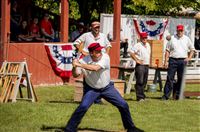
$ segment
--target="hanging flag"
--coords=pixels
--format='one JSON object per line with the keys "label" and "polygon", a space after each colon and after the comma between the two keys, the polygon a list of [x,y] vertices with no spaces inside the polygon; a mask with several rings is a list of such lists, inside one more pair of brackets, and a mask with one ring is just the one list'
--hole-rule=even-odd
{"label": "hanging flag", "polygon": [[72,66],[73,52],[74,52],[72,44],[68,43],[66,44],[45,44],[45,48],[50,62],[52,67],[52,68],[56,74],[57,75],[61,77],[62,79],[66,79],[70,77],[72,74]]}
{"label": "hanging flag", "polygon": [[142,17],[138,17],[140,18],[135,18],[133,19],[135,28],[136,30],[137,35],[140,36],[138,35],[142,32],[147,32],[148,34],[148,39],[159,40],[161,40],[163,36],[163,34],[168,23],[168,18],[156,18]]}

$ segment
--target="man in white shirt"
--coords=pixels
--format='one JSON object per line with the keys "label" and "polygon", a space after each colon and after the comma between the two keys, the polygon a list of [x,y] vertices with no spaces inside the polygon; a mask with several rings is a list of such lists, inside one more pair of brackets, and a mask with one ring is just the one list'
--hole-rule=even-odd
{"label": "man in white shirt", "polygon": [[[169,69],[168,70],[167,74],[167,78],[164,89],[164,95],[162,96],[162,100],[168,100],[171,94],[171,91],[174,90],[176,94],[175,97],[175,99],[179,99],[182,81],[183,81],[184,71],[187,63],[192,57],[194,53],[195,48],[188,36],[184,35],[184,26],[182,25],[177,25],[177,34],[173,35],[170,40],[167,44],[166,48],[164,66]],[[175,74],[177,71],[177,80],[176,87],[174,87],[174,80]],[[188,52],[189,50],[189,54],[188,56]],[[169,65],[168,63],[169,60]]]}
{"label": "man in white shirt", "polygon": [[140,32],[140,38],[141,42],[138,43],[133,46],[129,51],[132,58],[133,59],[136,61],[135,73],[136,79],[136,86],[135,84],[136,91],[136,95],[137,101],[143,101],[145,100],[145,96],[144,91],[147,83],[150,60],[151,49],[149,43],[147,42],[147,38],[148,34],[146,32],[142,32],[141,34]]}
{"label": "man in white shirt", "polygon": [[103,45],[104,49],[102,51],[108,54],[109,54],[109,51],[111,47],[112,47],[105,34],[101,33],[100,30],[100,23],[97,21],[93,21],[91,24],[91,31],[83,34],[78,38],[77,38],[73,44],[79,51],[80,52],[85,56],[89,54],[88,49],[89,44],[96,42],[98,42],[102,47]]}
{"label": "man in white shirt", "polygon": [[74,60],[73,63],[73,76],[76,77],[80,76],[83,73],[85,77],[85,83],[84,87],[87,87],[88,91],[85,94],[82,99],[82,101],[76,110],[75,110],[67,124],[66,129],[65,127],[65,132],[77,132],[77,128],[80,123],[82,118],[89,108],[98,97],[102,97],[103,98],[112,104],[117,107],[121,115],[122,121],[125,128],[129,132],[141,132],[143,131],[137,128],[136,128],[132,120],[128,104],[114,87],[114,83],[110,81],[110,59],[108,54],[104,53],[101,52],[102,46],[98,43],[93,43],[88,47],[89,53],[89,55],[85,57],[78,61],[79,60]]}
{"label": "man in white shirt", "polygon": [[[91,24],[91,31],[83,34],[77,39],[75,41],[73,44],[78,50],[80,54],[81,57],[80,58],[83,56],[87,56],[89,53],[88,48],[89,44],[97,42],[103,47],[105,47],[101,50],[105,53],[109,54],[110,48],[112,47],[105,34],[101,33],[100,30],[100,23],[97,21],[93,21]],[[101,103],[101,99],[98,98],[98,99],[94,102],[99,104]],[[88,89],[84,89],[84,95],[87,90]],[[85,81],[84,79],[84,83],[85,85]]]}

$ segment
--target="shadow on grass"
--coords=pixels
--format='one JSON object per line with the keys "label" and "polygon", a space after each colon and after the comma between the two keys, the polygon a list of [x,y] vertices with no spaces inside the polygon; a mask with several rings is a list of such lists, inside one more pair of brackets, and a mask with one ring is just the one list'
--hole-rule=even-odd
{"label": "shadow on grass", "polygon": [[85,131],[98,132],[114,132],[116,131],[111,131],[98,129],[92,128],[79,128],[78,131]]}
{"label": "shadow on grass", "polygon": [[64,129],[64,127],[50,126],[43,125],[42,124],[41,131],[49,131],[60,132],[64,132],[65,127]]}
{"label": "shadow on grass", "polygon": [[[144,98],[146,99],[150,99],[161,100],[161,97],[151,97],[147,96],[147,97]],[[125,98],[126,101],[132,101],[137,102],[137,100],[131,97],[129,98]]]}
{"label": "shadow on grass", "polygon": [[163,98],[159,97],[145,97],[148,99],[154,99],[161,100]]}
{"label": "shadow on grass", "polygon": [[72,100],[64,100],[66,101],[59,100],[61,101],[57,100],[51,100],[53,101],[49,101],[49,103],[74,103],[79,104],[81,102],[77,102]]}
{"label": "shadow on grass", "polygon": [[136,99],[130,98],[125,98],[126,101],[136,101]]}
{"label": "shadow on grass", "polygon": [[[185,97],[182,99],[193,100],[199,100],[200,98],[196,97]],[[162,97],[147,97],[145,98],[149,99],[162,100]],[[171,97],[168,99],[171,100],[178,101],[180,99],[176,100],[178,99],[174,99]]]}
{"label": "shadow on grass", "polygon": [[[65,127],[50,126],[42,125],[41,130],[44,131],[49,131],[60,132],[64,132]],[[87,131],[88,132],[88,131],[93,132],[117,132],[115,131],[111,131],[98,129],[92,128],[80,128],[79,127],[78,132],[82,132],[80,131],[85,132]]]}

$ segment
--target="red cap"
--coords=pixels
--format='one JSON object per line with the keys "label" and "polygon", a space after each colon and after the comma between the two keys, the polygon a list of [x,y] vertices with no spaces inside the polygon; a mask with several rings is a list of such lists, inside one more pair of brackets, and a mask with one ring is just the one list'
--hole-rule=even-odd
{"label": "red cap", "polygon": [[105,47],[103,47],[98,43],[93,43],[91,44],[90,44],[88,48],[89,52],[94,51],[94,50],[99,51],[103,48]]}
{"label": "red cap", "polygon": [[181,25],[177,25],[177,30],[184,30],[184,26],[180,24]]}
{"label": "red cap", "polygon": [[148,34],[145,32],[141,32],[140,35],[141,38],[147,38]]}

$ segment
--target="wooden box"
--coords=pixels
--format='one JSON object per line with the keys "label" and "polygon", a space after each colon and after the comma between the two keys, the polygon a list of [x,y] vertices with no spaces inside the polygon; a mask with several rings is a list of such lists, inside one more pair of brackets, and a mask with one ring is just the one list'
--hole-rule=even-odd
{"label": "wooden box", "polygon": [[124,80],[116,79],[112,80],[110,80],[114,82],[114,85],[115,87],[123,98],[124,96],[125,82]]}
{"label": "wooden box", "polygon": [[155,67],[162,67],[163,65],[163,61],[164,57],[163,54],[164,56],[163,47],[164,45],[163,40],[148,40],[149,43],[151,47],[151,51],[150,62],[150,66]]}
{"label": "wooden box", "polygon": [[[80,102],[82,100],[83,92],[83,83],[82,79],[77,79],[75,82],[74,97],[74,101],[76,102]],[[116,79],[115,79],[111,81],[115,82],[114,83],[115,88],[118,90],[122,97],[124,97],[124,96],[125,81],[124,80]]]}
{"label": "wooden box", "polygon": [[74,96],[74,101],[76,102],[80,102],[82,100],[83,92],[83,82],[80,78],[79,80],[76,80],[75,83]]}

